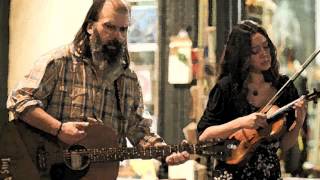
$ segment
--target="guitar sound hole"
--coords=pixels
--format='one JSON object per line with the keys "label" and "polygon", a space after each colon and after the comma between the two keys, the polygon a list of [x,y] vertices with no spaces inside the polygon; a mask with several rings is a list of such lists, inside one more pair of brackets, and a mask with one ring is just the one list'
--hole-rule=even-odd
{"label": "guitar sound hole", "polygon": [[90,160],[87,151],[87,150],[84,146],[78,145],[72,145],[65,154],[64,159],[66,166],[72,170],[82,170],[89,166]]}

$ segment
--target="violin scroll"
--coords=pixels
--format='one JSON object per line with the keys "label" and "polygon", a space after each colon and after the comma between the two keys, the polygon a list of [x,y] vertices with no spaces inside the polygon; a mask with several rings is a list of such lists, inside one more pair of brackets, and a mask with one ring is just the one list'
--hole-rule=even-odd
{"label": "violin scroll", "polygon": [[306,95],[305,99],[308,101],[313,101],[314,104],[317,104],[318,100],[317,100],[320,96],[320,91],[316,90],[316,88],[314,88],[313,91],[313,93]]}

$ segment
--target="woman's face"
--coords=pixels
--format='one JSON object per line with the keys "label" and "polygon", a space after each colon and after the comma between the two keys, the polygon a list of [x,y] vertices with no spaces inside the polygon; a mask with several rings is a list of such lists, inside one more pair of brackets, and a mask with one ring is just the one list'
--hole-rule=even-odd
{"label": "woman's face", "polygon": [[271,58],[269,45],[267,40],[266,37],[259,33],[256,33],[252,35],[251,40],[251,46],[250,65],[250,71],[256,72],[260,72],[268,70],[271,66]]}

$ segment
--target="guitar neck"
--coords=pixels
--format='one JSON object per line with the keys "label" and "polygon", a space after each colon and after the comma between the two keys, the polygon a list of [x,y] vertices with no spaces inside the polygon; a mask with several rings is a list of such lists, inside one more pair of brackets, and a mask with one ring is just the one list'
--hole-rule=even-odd
{"label": "guitar neck", "polygon": [[[101,148],[87,149],[76,152],[78,153],[82,153],[86,154],[89,158],[91,162],[117,161],[121,161],[127,159],[148,159],[160,157],[165,157],[169,155],[174,152],[178,152],[187,151],[188,153],[193,154],[197,153],[198,149],[198,145],[191,145],[187,144],[189,145],[170,145],[155,147],[149,147],[145,148],[135,147],[113,148]],[[66,156],[70,156],[70,151],[69,153],[68,151],[63,154]]]}

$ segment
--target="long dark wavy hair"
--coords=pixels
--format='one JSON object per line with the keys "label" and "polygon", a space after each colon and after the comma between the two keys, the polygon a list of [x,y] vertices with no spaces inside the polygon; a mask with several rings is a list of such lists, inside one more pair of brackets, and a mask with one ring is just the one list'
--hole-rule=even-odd
{"label": "long dark wavy hair", "polygon": [[[112,3],[113,7],[116,12],[122,13],[126,13],[130,16],[131,11],[129,5],[124,2],[125,1],[119,0],[93,0],[93,3],[90,8],[81,27],[77,33],[73,41],[74,46],[77,52],[78,53],[82,56],[91,58],[92,57],[90,47],[90,38],[89,40],[90,35],[87,31],[87,27],[89,23],[93,22],[98,20],[99,18],[100,13],[105,3],[108,2]],[[130,61],[128,49],[126,43],[125,47],[123,60],[125,61],[125,65],[124,67],[125,69],[129,67]]]}
{"label": "long dark wavy hair", "polygon": [[229,36],[222,55],[221,58],[221,62],[219,72],[219,80],[226,76],[230,75],[233,83],[237,84],[238,91],[241,91],[242,88],[245,88],[244,85],[248,77],[250,64],[249,63],[251,52],[251,38],[255,33],[259,33],[263,35],[267,39],[270,50],[271,60],[271,68],[263,73],[265,81],[270,82],[275,86],[279,77],[279,64],[276,57],[276,49],[265,30],[265,29],[253,21],[249,20],[245,20],[233,27],[233,28]]}

